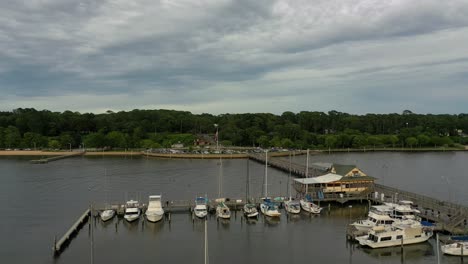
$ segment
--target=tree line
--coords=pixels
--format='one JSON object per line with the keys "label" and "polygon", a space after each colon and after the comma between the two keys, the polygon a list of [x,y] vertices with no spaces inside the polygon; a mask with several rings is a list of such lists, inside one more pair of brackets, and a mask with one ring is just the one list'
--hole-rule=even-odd
{"label": "tree line", "polygon": [[416,114],[406,110],[402,113],[357,115],[333,111],[326,112],[304,111],[297,113],[285,112],[280,115],[267,113],[225,114],[218,115],[206,114],[194,114],[186,111],[164,110],[138,110],[114,112],[108,111],[102,114],[71,112],[72,111],[55,112],[30,108],[20,108],[12,111],[0,112],[0,148],[42,148],[63,149],[83,147],[90,148],[152,148],[169,147],[175,143],[182,143],[189,147],[201,136],[213,138],[216,131],[214,124],[218,124],[219,140],[222,145],[297,148],[353,148],[376,147],[450,147],[468,144],[468,139],[463,133],[468,133],[468,114],[451,115],[447,114]]}

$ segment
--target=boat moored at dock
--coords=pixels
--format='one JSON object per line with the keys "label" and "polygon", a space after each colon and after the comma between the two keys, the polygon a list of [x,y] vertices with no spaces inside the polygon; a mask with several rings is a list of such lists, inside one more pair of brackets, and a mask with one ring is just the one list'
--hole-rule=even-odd
{"label": "boat moored at dock", "polygon": [[199,218],[204,218],[207,216],[208,210],[208,199],[204,197],[197,197],[195,200],[195,205],[193,209],[195,215]]}
{"label": "boat moored at dock", "polygon": [[381,248],[419,243],[427,241],[433,234],[432,230],[425,229],[420,225],[415,224],[410,226],[402,226],[398,225],[394,226],[376,226],[369,230],[368,234],[363,236],[357,237],[356,240],[363,246],[367,246],[373,248]]}
{"label": "boat moored at dock", "polygon": [[141,212],[138,201],[130,200],[131,201],[127,201],[124,216],[125,220],[129,221],[127,222],[132,222],[138,219],[139,219]]}
{"label": "boat moored at dock", "polygon": [[105,222],[106,221],[110,220],[111,219],[115,216],[115,211],[112,209],[107,209],[101,212],[100,213],[101,220]]}
{"label": "boat moored at dock", "polygon": [[164,215],[164,211],[162,207],[161,200],[161,195],[150,195],[149,198],[148,208],[145,213],[145,215],[148,221],[152,222],[156,222],[160,221],[163,217]]}

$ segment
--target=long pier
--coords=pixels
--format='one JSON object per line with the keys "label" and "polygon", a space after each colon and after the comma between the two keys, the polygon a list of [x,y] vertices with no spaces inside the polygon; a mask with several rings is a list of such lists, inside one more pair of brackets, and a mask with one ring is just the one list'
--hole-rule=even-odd
{"label": "long pier", "polygon": [[91,213],[90,209],[87,209],[78,219],[67,231],[58,241],[54,238],[54,244],[52,248],[54,253],[54,255],[56,255],[60,254],[65,247],[70,243],[71,239],[73,239],[74,235],[79,232],[79,231],[83,225],[88,219],[89,218]]}
{"label": "long pier", "polygon": [[34,164],[45,164],[50,162],[59,160],[72,157],[84,155],[86,153],[83,151],[79,151],[81,152],[74,152],[70,154],[63,155],[46,158],[35,160],[31,160],[30,162]]}

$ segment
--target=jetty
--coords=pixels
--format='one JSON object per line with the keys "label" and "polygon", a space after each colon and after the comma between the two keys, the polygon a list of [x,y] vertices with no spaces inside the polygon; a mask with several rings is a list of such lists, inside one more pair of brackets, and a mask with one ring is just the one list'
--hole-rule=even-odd
{"label": "jetty", "polygon": [[54,255],[59,255],[62,251],[70,242],[79,231],[82,227],[88,220],[91,214],[91,210],[87,209],[83,214],[79,216],[78,220],[71,226],[61,238],[57,241],[56,236],[54,239],[54,244],[52,248]]}
{"label": "jetty", "polygon": [[34,164],[45,164],[50,162],[59,160],[72,157],[81,156],[85,154],[84,150],[79,152],[72,152],[64,155],[56,156],[41,159],[33,160],[29,161]]}

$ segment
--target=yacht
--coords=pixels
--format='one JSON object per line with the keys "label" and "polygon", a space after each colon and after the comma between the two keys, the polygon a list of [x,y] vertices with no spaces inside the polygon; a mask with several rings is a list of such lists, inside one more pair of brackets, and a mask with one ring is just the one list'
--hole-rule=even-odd
{"label": "yacht", "polygon": [[197,197],[195,200],[195,206],[193,210],[195,215],[199,218],[204,218],[207,216],[208,210],[208,199],[204,197]]}
{"label": "yacht", "polygon": [[368,231],[372,228],[376,226],[387,225],[392,225],[395,221],[395,219],[391,218],[388,214],[384,213],[378,213],[371,210],[372,211],[369,211],[367,219],[361,220],[356,221],[349,225],[356,227],[355,228],[359,231]]}
{"label": "yacht", "polygon": [[424,229],[421,225],[414,224],[409,226],[405,225],[381,226],[376,226],[369,230],[367,235],[357,237],[356,240],[361,244],[359,245],[367,246],[371,248],[380,248],[404,245],[413,244],[424,242],[428,240],[433,234],[432,230],[428,230]]}
{"label": "yacht", "polygon": [[131,201],[127,201],[126,206],[124,217],[128,222],[132,222],[136,220],[140,217],[141,212],[139,206],[138,201],[130,200]]}
{"label": "yacht", "polygon": [[149,198],[148,208],[146,212],[145,213],[147,220],[151,222],[156,222],[160,221],[163,217],[164,215],[164,211],[162,207],[161,200],[161,195],[150,195]]}
{"label": "yacht", "polygon": [[103,211],[100,214],[101,220],[105,222],[106,221],[110,220],[111,219],[115,216],[115,211],[112,209],[107,209]]}

